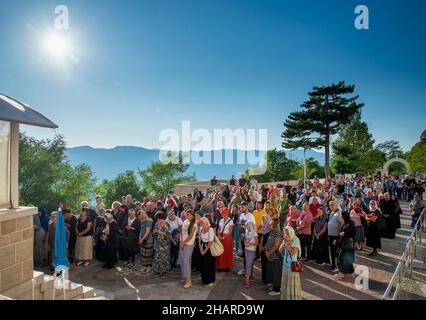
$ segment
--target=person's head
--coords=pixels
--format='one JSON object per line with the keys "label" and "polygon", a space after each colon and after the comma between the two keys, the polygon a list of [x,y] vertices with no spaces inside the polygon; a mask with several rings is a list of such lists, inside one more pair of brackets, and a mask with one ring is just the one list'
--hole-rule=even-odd
{"label": "person's head", "polygon": [[124,213],[128,213],[129,209],[127,205],[123,204],[120,206],[120,212],[126,214]]}
{"label": "person's head", "polygon": [[81,208],[80,213],[80,218],[82,219],[86,219],[88,215],[88,208]]}
{"label": "person's head", "polygon": [[224,219],[227,219],[228,218],[230,214],[230,210],[228,208],[224,207],[225,208],[222,208],[221,207],[220,212]]}
{"label": "person's head", "polygon": [[248,213],[249,209],[248,211],[248,203],[245,201],[244,200],[241,204],[241,209],[243,213]]}
{"label": "person's head", "polygon": [[262,210],[262,202],[261,201],[257,201],[256,205],[256,209],[259,211]]}
{"label": "person's head", "polygon": [[142,205],[142,203],[138,202],[136,202],[135,205],[135,210],[137,213],[140,209],[141,211]]}
{"label": "person's head", "polygon": [[333,212],[337,210],[338,206],[337,202],[335,201],[330,201],[330,208],[332,212],[333,210]]}
{"label": "person's head", "polygon": [[56,223],[57,219],[57,211],[53,211],[51,214],[50,218],[52,222],[52,223]]}
{"label": "person's head", "polygon": [[390,195],[387,191],[384,195],[385,200],[390,200]]}
{"label": "person's head", "polygon": [[81,204],[81,208],[89,208],[89,204],[88,201],[82,201]]}
{"label": "person's head", "polygon": [[102,196],[98,195],[96,195],[95,199],[97,204],[101,204],[102,202]]}
{"label": "person's head", "polygon": [[67,208],[62,210],[63,214],[65,220],[69,219],[71,215],[71,210]]}
{"label": "person's head", "polygon": [[269,223],[270,227],[270,230],[273,231],[279,231],[279,222],[276,220],[272,219],[272,221],[271,219]]}
{"label": "person's head", "polygon": [[130,204],[131,203],[133,202],[133,199],[131,194],[128,194],[126,197],[126,203]]}
{"label": "person's head", "polygon": [[305,203],[303,206],[303,210],[305,213],[309,213],[310,209],[309,204]]}
{"label": "person's head", "polygon": [[297,207],[293,205],[291,207],[290,205],[289,212],[292,216],[296,216],[298,212]]}
{"label": "person's head", "polygon": [[105,209],[104,208],[100,208],[98,212],[99,212],[99,216],[103,217],[105,214]]}
{"label": "person's head", "polygon": [[368,198],[372,198],[373,196],[373,194],[371,190],[368,190],[367,192],[367,196]]}
{"label": "person's head", "polygon": [[318,200],[318,198],[317,197],[313,197],[313,204],[316,205],[319,203]]}
{"label": "person's head", "polygon": [[352,204],[352,209],[354,210],[358,210],[360,207],[358,201],[354,201]]}
{"label": "person's head", "polygon": [[150,218],[145,210],[140,210],[139,213],[139,217],[142,222],[147,220],[152,221],[152,219]]}
{"label": "person's head", "polygon": [[322,218],[323,217],[325,216],[325,211],[323,207],[320,207],[318,210],[318,216]]}
{"label": "person's head", "polygon": [[190,221],[191,223],[194,219],[194,215],[195,217],[194,211],[190,209],[189,208],[186,212],[186,219]]}
{"label": "person's head", "polygon": [[209,219],[206,217],[202,217],[200,220],[200,221],[202,228],[206,230],[206,229],[210,228],[210,224],[211,226]]}
{"label": "person's head", "polygon": [[166,218],[166,216],[164,212],[162,211],[158,211],[155,215],[155,219],[158,220],[165,220]]}
{"label": "person's head", "polygon": [[377,210],[377,202],[375,200],[371,200],[373,201],[370,201],[369,205],[371,209],[375,210],[376,208]]}
{"label": "person's head", "polygon": [[174,210],[170,210],[168,213],[168,219],[172,221],[175,221],[176,220],[176,216]]}
{"label": "person's head", "polygon": [[232,213],[234,213],[234,214],[238,212],[239,210],[239,208],[237,204],[233,204],[232,207]]}
{"label": "person's head", "polygon": [[294,229],[290,226],[286,226],[284,229],[285,236],[291,241],[296,237]]}
{"label": "person's head", "polygon": [[194,215],[195,220],[198,222],[201,220],[202,216],[200,212],[198,211],[196,211]]}
{"label": "person's head", "polygon": [[265,211],[269,211],[269,210],[271,206],[271,202],[268,200],[266,201],[265,201],[264,205],[264,209]]}
{"label": "person's head", "polygon": [[134,209],[130,209],[129,212],[129,217],[130,219],[134,219],[136,216],[136,211]]}
{"label": "person's head", "polygon": [[112,203],[111,209],[116,212],[119,211],[121,203],[120,205],[120,202],[116,201],[115,201]]}

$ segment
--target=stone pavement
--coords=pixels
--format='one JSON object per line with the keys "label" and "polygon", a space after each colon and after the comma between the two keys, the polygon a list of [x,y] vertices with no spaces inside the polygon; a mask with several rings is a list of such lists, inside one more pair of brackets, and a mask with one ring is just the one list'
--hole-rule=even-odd
{"label": "stone pavement", "polygon": [[[199,300],[213,299],[222,300],[279,300],[279,296],[272,297],[267,294],[267,289],[260,281],[260,261],[256,261],[255,270],[256,279],[251,288],[244,288],[243,276],[236,275],[243,265],[240,257],[234,256],[234,268],[229,272],[217,272],[216,281],[214,288],[206,288],[202,286],[199,276],[194,276],[192,289],[184,289],[180,279],[179,269],[173,271],[163,278],[130,270],[120,266],[110,270],[102,269],[100,263],[94,262],[88,267],[72,267],[70,273],[70,280],[115,294],[115,299],[122,299]],[[356,254],[356,265],[363,265],[368,267],[369,275],[369,288],[360,290],[355,288],[353,280],[337,281],[326,265],[320,266],[310,263],[305,264],[305,272],[301,274],[302,284],[302,295],[304,299],[315,300],[363,300],[380,299],[388,284],[405,247],[406,240],[411,231],[411,216],[407,213],[408,203],[401,203],[405,214],[400,218],[403,226],[398,232],[395,240],[382,239],[382,249],[377,257],[369,257],[370,248]],[[423,292],[426,281],[426,271],[414,270],[412,275],[416,280],[416,285],[411,285],[409,290],[403,291],[401,298],[406,299],[425,299],[426,291]],[[422,260],[426,253],[426,240],[422,246],[418,246],[418,256]]]}

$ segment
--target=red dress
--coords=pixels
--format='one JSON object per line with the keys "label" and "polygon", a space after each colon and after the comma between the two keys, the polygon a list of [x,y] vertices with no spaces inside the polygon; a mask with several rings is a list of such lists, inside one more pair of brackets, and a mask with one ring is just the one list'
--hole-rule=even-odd
{"label": "red dress", "polygon": [[217,269],[224,270],[231,269],[233,264],[233,240],[232,233],[233,223],[231,218],[226,222],[222,219],[219,223],[218,234],[223,237],[229,236],[225,239],[221,240],[224,249],[224,253],[217,258]]}

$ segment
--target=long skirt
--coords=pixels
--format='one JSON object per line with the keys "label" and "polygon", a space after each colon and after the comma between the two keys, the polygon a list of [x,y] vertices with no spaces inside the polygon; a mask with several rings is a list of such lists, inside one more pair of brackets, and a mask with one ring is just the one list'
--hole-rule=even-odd
{"label": "long skirt", "polygon": [[34,233],[34,262],[35,266],[42,267],[46,266],[48,264],[48,260],[47,241],[46,234],[43,229],[42,233],[38,231]]}
{"label": "long skirt", "polygon": [[353,249],[341,249],[338,258],[338,266],[340,271],[344,274],[350,274],[354,273],[354,269],[353,265],[355,261],[355,250]]}
{"label": "long skirt", "polygon": [[220,242],[223,244],[224,250],[223,254],[218,257],[217,260],[217,268],[220,270],[227,270],[232,268],[233,262],[233,240],[232,236],[230,236]]}
{"label": "long skirt", "polygon": [[198,242],[198,238],[196,238],[194,244],[194,248],[192,256],[191,267],[192,265],[192,270],[197,271],[201,271],[201,255]]}
{"label": "long skirt", "polygon": [[361,243],[365,242],[365,235],[364,230],[365,232],[365,228],[362,224],[361,226],[355,226],[355,231],[354,242],[357,243]]}
{"label": "long skirt", "polygon": [[111,268],[113,268],[114,264],[118,262],[117,255],[117,249],[116,244],[111,242],[112,241],[109,241],[105,243],[104,247],[104,251],[103,255],[105,263],[105,266],[110,269]]}
{"label": "long skirt", "polygon": [[149,241],[147,240],[143,242],[140,249],[141,259],[141,265],[145,267],[151,266],[152,264],[154,253],[153,249],[154,245],[153,239]]}
{"label": "long skirt", "polygon": [[152,269],[153,273],[157,273],[158,274],[163,275],[170,271],[170,249],[169,240],[166,238],[157,238],[159,239],[155,241],[154,246],[154,256]]}
{"label": "long skirt", "polygon": [[183,280],[190,279],[191,277],[191,264],[192,256],[194,248],[194,245],[184,245],[183,250],[181,246],[179,253],[179,261],[181,272],[181,276]]}
{"label": "long skirt", "polygon": [[77,237],[76,247],[75,252],[75,256],[76,260],[83,261],[87,261],[92,260],[93,256],[92,236],[84,236],[82,237]]}
{"label": "long skirt", "polygon": [[301,293],[301,287],[300,274],[296,272],[292,272],[290,268],[286,267],[282,267],[281,286],[281,300],[302,300]]}
{"label": "long skirt", "polygon": [[276,259],[272,260],[268,260],[267,263],[267,267],[266,282],[271,284],[273,285],[272,289],[275,291],[279,292],[281,287],[282,267],[282,260],[280,259]]}
{"label": "long skirt", "polygon": [[374,249],[380,249],[381,247],[381,239],[379,231],[374,223],[370,224],[369,223],[367,230],[367,237],[366,246],[370,247]]}
{"label": "long skirt", "polygon": [[203,284],[208,284],[213,283],[215,282],[216,270],[216,258],[211,255],[210,248],[205,254],[201,256],[201,279]]}

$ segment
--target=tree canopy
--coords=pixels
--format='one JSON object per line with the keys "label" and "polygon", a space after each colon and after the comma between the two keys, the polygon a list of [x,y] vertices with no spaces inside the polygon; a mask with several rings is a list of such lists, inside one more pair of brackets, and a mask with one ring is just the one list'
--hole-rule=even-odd
{"label": "tree canopy", "polygon": [[426,173],[426,140],[422,140],[413,146],[409,152],[407,156],[407,161],[409,162],[410,166],[410,170],[413,172],[417,172]]}
{"label": "tree canopy", "polygon": [[312,91],[308,93],[309,98],[301,106],[302,110],[290,113],[284,124],[285,130],[282,134],[283,141],[283,147],[292,149],[301,147],[304,148],[325,148],[325,165],[326,175],[330,177],[330,142],[331,136],[337,133],[341,126],[349,122],[352,117],[359,110],[363,107],[363,103],[357,103],[358,95],[347,97],[354,92],[355,87],[352,85],[346,85],[343,80],[338,83],[320,87],[314,87]]}
{"label": "tree canopy", "polygon": [[89,198],[96,186],[96,179],[90,167],[86,164],[81,164],[73,167],[68,161],[65,154],[65,149],[66,145],[63,136],[57,135],[52,139],[39,140],[28,136],[22,132],[20,133],[19,154],[19,177],[20,199],[21,205],[31,205],[44,207],[49,211],[56,210],[60,201],[66,200],[70,207],[75,210],[79,206],[81,201]]}

